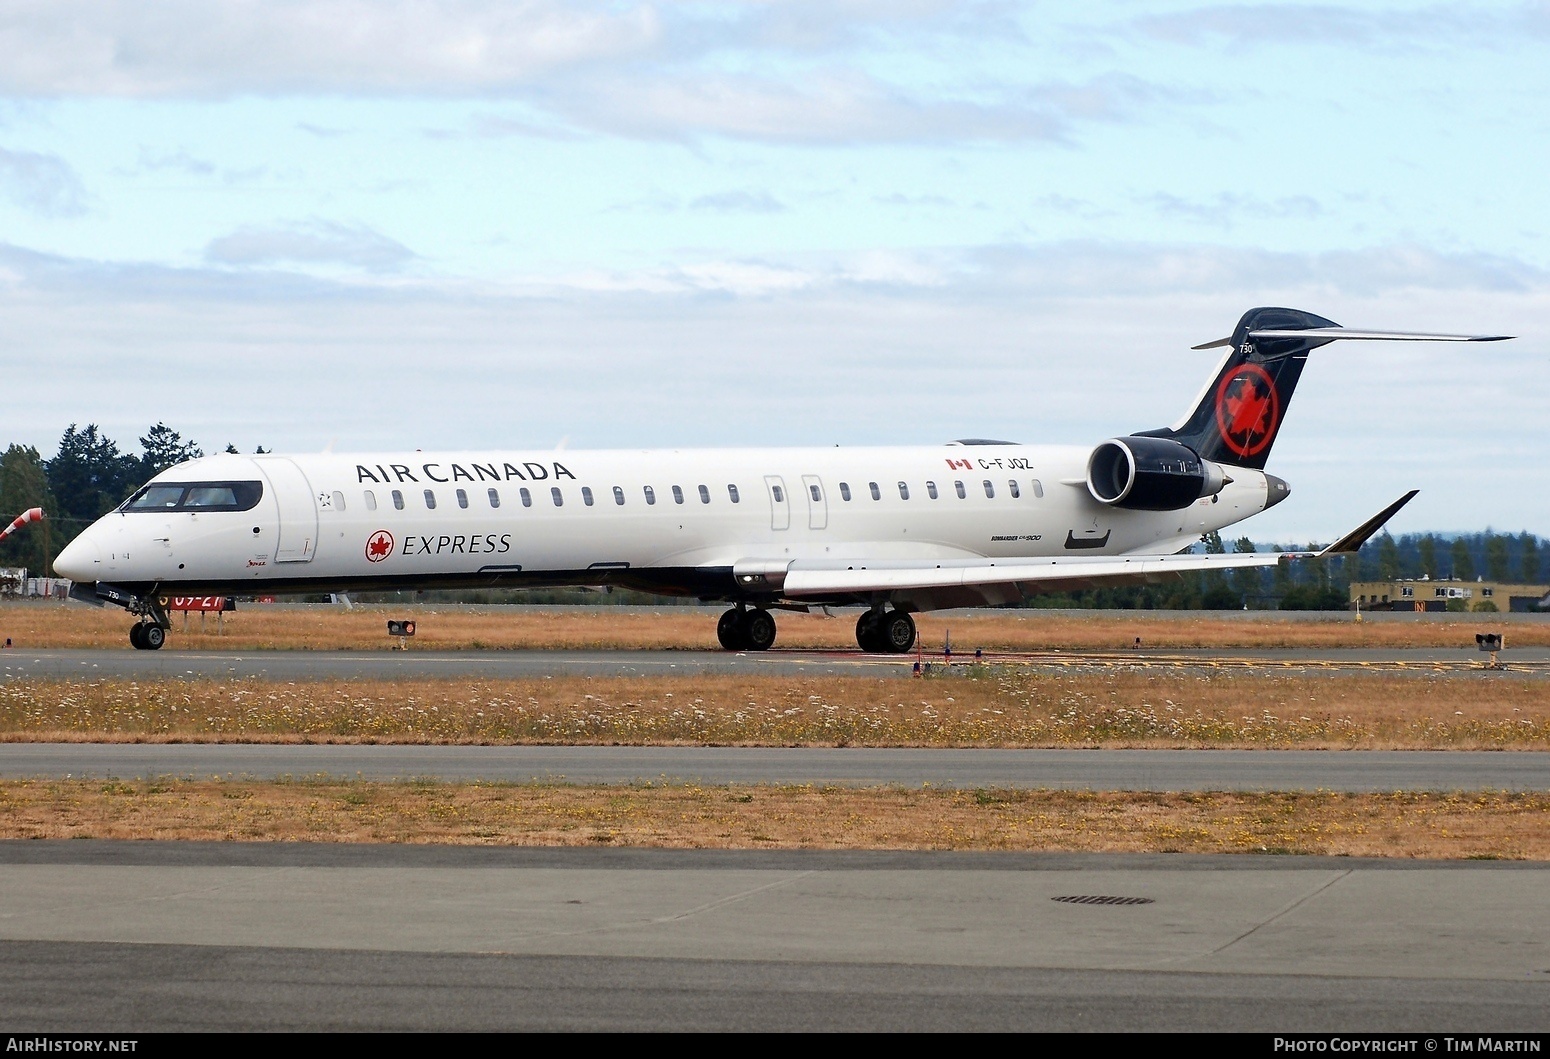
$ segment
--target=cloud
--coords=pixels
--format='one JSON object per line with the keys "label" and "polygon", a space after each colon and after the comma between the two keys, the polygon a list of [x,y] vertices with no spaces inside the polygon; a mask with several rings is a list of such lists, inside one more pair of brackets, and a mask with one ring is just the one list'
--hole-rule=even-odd
{"label": "cloud", "polygon": [[1550,34],[1550,10],[1541,2],[1494,8],[1484,6],[1440,3],[1411,7],[1374,8],[1333,4],[1264,3],[1232,5],[1208,5],[1162,14],[1139,16],[1127,24],[1132,31],[1153,39],[1194,46],[1217,45],[1235,49],[1313,44],[1373,51],[1421,47],[1454,48],[1461,45],[1481,46],[1526,36],[1541,37]]}
{"label": "cloud", "polygon": [[1137,200],[1155,209],[1162,216],[1176,217],[1229,229],[1242,218],[1310,220],[1324,215],[1326,211],[1318,201],[1307,195],[1288,196],[1272,199],[1234,193],[1219,193],[1208,200],[1189,199],[1166,193],[1157,193]]}
{"label": "cloud", "polygon": [[689,203],[689,210],[716,212],[760,213],[765,214],[783,212],[788,208],[768,192],[760,191],[731,191],[700,196]]}
{"label": "cloud", "polygon": [[174,170],[198,176],[214,175],[217,167],[209,161],[192,156],[185,149],[174,152],[154,152],[143,147],[140,152],[140,165],[147,170]]}
{"label": "cloud", "polygon": [[205,259],[213,264],[233,266],[270,266],[284,263],[306,265],[324,264],[347,265],[375,273],[396,272],[417,256],[404,245],[365,226],[349,226],[321,220],[277,227],[245,227],[211,241],[205,249]]}
{"label": "cloud", "polygon": [[1033,87],[1000,90],[975,96],[922,96],[858,71],[837,69],[784,80],[762,75],[695,72],[625,77],[593,77],[559,86],[545,96],[545,104],[575,125],[636,139],[690,139],[704,136],[811,145],[878,143],[960,143],[1026,141],[1067,142],[1080,122],[1131,120],[1144,106],[1181,97],[1130,75],[1108,75],[1083,82],[1050,81]]}
{"label": "cloud", "polygon": [[80,180],[71,167],[57,156],[30,152],[0,149],[0,192],[21,208],[46,217],[74,217],[86,213],[86,192]]}
{"label": "cloud", "polygon": [[0,92],[22,96],[210,97],[246,93],[455,94],[499,91],[562,67],[639,53],[656,45],[662,28],[651,5],[521,0],[244,0],[217,5],[193,0],[21,0],[0,12]]}

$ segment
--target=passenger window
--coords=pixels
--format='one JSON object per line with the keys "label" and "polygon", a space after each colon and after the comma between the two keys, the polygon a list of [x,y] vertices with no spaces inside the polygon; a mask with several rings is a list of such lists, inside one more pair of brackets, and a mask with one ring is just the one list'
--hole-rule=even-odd
{"label": "passenger window", "polygon": [[869,483],[870,492],[873,499],[876,500],[880,500],[880,489],[877,483],[875,481]]}
{"label": "passenger window", "polygon": [[563,506],[563,498],[562,493],[559,487],[551,487],[551,493],[554,505],[557,507]]}
{"label": "passenger window", "polygon": [[936,484],[934,481],[927,481],[926,486],[929,498],[934,500],[938,499],[938,492]]}
{"label": "passenger window", "polygon": [[784,503],[784,496],[782,488],[779,486],[772,486],[772,492],[773,498],[776,503]]}
{"label": "passenger window", "polygon": [[494,488],[489,488],[487,492],[489,505],[493,509],[498,509],[500,506],[500,497],[498,491]]}
{"label": "passenger window", "polygon": [[960,480],[954,483],[957,496],[961,499],[966,498],[966,491],[964,483]]}
{"label": "passenger window", "polygon": [[732,503],[736,504],[740,502],[739,492],[737,486],[734,484],[729,484],[728,489],[729,497]]}
{"label": "passenger window", "polygon": [[985,494],[987,498],[994,498],[994,490],[993,483],[989,480],[984,480],[982,484]]}
{"label": "passenger window", "polygon": [[594,505],[594,498],[593,493],[590,487],[585,486],[581,489],[584,505],[589,507]]}
{"label": "passenger window", "polygon": [[677,485],[673,485],[671,488],[675,503],[680,505],[684,503],[684,495],[682,489]]}
{"label": "passenger window", "polygon": [[466,491],[462,487],[455,490],[456,500],[460,508],[464,509],[468,508],[468,499]]}
{"label": "passenger window", "polygon": [[710,504],[710,497],[708,487],[702,484],[698,486],[698,491],[702,504]]}
{"label": "passenger window", "polygon": [[809,483],[809,487],[811,498],[814,502],[821,502],[822,498],[819,486],[816,484]]}
{"label": "passenger window", "polygon": [[377,508],[377,502],[373,490],[365,490],[364,495],[365,505],[368,511],[375,511]]}
{"label": "passenger window", "polygon": [[644,495],[648,506],[654,505],[656,500],[654,488],[648,485],[643,487]]}
{"label": "passenger window", "polygon": [[1035,498],[1042,498],[1044,494],[1042,484],[1040,480],[1034,479],[1032,482],[1033,491]]}
{"label": "passenger window", "polygon": [[522,504],[525,508],[530,508],[532,504],[531,494],[527,487],[519,487],[519,493]]}
{"label": "passenger window", "polygon": [[851,490],[847,482],[841,482],[839,485],[840,492],[843,500],[847,502],[851,501]]}
{"label": "passenger window", "polygon": [[618,486],[614,486],[612,490],[616,505],[623,506],[625,503],[625,497],[623,489]]}
{"label": "passenger window", "polygon": [[427,509],[434,510],[436,507],[436,498],[433,490],[427,489],[423,491],[424,500]]}
{"label": "passenger window", "polygon": [[1008,484],[1011,497],[1015,499],[1020,498],[1020,492],[1018,482],[1015,480],[1009,480]]}
{"label": "passenger window", "polygon": [[342,511],[346,510],[345,495],[340,491],[333,491],[333,501],[335,510]]}
{"label": "passenger window", "polygon": [[909,494],[908,487],[906,482],[901,481],[897,483],[901,499],[905,500],[909,500]]}
{"label": "passenger window", "polygon": [[405,506],[405,502],[403,494],[400,490],[396,489],[392,491],[392,498],[395,509],[399,510],[403,510]]}

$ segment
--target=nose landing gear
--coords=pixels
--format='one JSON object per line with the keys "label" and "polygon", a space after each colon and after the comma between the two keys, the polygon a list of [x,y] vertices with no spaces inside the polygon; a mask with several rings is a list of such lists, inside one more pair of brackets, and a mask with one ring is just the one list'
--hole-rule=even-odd
{"label": "nose landing gear", "polygon": [[758,609],[731,608],[718,619],[717,632],[718,640],[723,648],[730,651],[767,651],[774,643],[777,631],[774,619],[766,610]]}
{"label": "nose landing gear", "polygon": [[914,645],[916,637],[916,627],[909,613],[898,610],[883,611],[881,608],[864,612],[857,621],[856,636],[858,644],[863,651],[869,653],[907,653]]}

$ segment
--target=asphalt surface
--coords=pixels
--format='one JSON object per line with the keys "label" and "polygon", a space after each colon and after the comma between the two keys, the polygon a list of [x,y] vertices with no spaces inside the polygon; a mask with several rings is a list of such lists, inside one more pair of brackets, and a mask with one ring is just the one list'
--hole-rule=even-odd
{"label": "asphalt surface", "polygon": [[[1222,1030],[1290,1032],[1542,1033],[1550,1029],[1550,865],[1388,861],[1355,858],[508,849],[267,844],[0,842],[0,1030],[134,1033],[164,1030]],[[1127,898],[1126,905],[1062,902],[1069,897]]]}
{"label": "asphalt surface", "polygon": [[[126,649],[15,649],[0,653],[0,680],[21,678],[256,679],[296,681],[358,679],[509,679],[550,675],[651,676],[721,673],[788,675],[859,675],[904,678],[912,676],[915,656],[866,655],[858,651],[806,651],[777,649],[768,652],[587,650],[439,651],[261,651],[229,653],[165,649],[155,652]],[[1486,682],[1504,675],[1550,677],[1550,648],[1522,648],[1501,654],[1505,672],[1483,669],[1488,657],[1472,649],[1332,649],[1256,650],[1205,649],[1098,653],[1091,652],[991,653],[982,661],[1056,669],[1170,669],[1293,670],[1318,673],[1379,672],[1432,676],[1442,672]],[[972,650],[952,659],[958,668],[974,661]],[[925,656],[936,674],[943,672],[941,656]]]}
{"label": "asphalt surface", "polygon": [[976,749],[345,745],[0,743],[0,778],[76,778],[229,777],[258,779],[324,777],[383,781],[413,779],[502,782],[758,784],[1165,791],[1241,791],[1550,790],[1550,753],[1455,751],[1029,750]]}

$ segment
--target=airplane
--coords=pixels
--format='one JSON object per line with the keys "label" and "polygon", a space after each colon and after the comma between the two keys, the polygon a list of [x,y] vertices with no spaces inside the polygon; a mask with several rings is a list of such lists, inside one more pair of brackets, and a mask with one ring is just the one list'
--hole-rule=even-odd
{"label": "airplane", "polygon": [[919,447],[398,453],[295,455],[214,455],[179,464],[159,474],[71,542],[53,563],[79,601],[123,607],[137,618],[129,633],[135,649],[160,649],[170,626],[165,601],[171,595],[254,595],[496,587],[615,586],[730,603],[717,625],[718,641],[729,651],[764,651],[777,640],[774,611],[860,605],[855,640],[866,653],[905,653],[916,643],[915,613],[944,608],[1015,603],[1037,593],[1151,582],[1193,571],[1259,567],[1315,555],[1353,553],[1416,493],[1412,491],[1319,552],[1190,554],[1193,543],[1287,499],[1289,483],[1263,470],[1310,351],[1339,339],[1491,342],[1511,337],[1352,330],[1305,311],[1264,306],[1245,313],[1229,337],[1193,348],[1227,350],[1189,410],[1174,425],[1076,446],[1030,446],[978,438]]}

